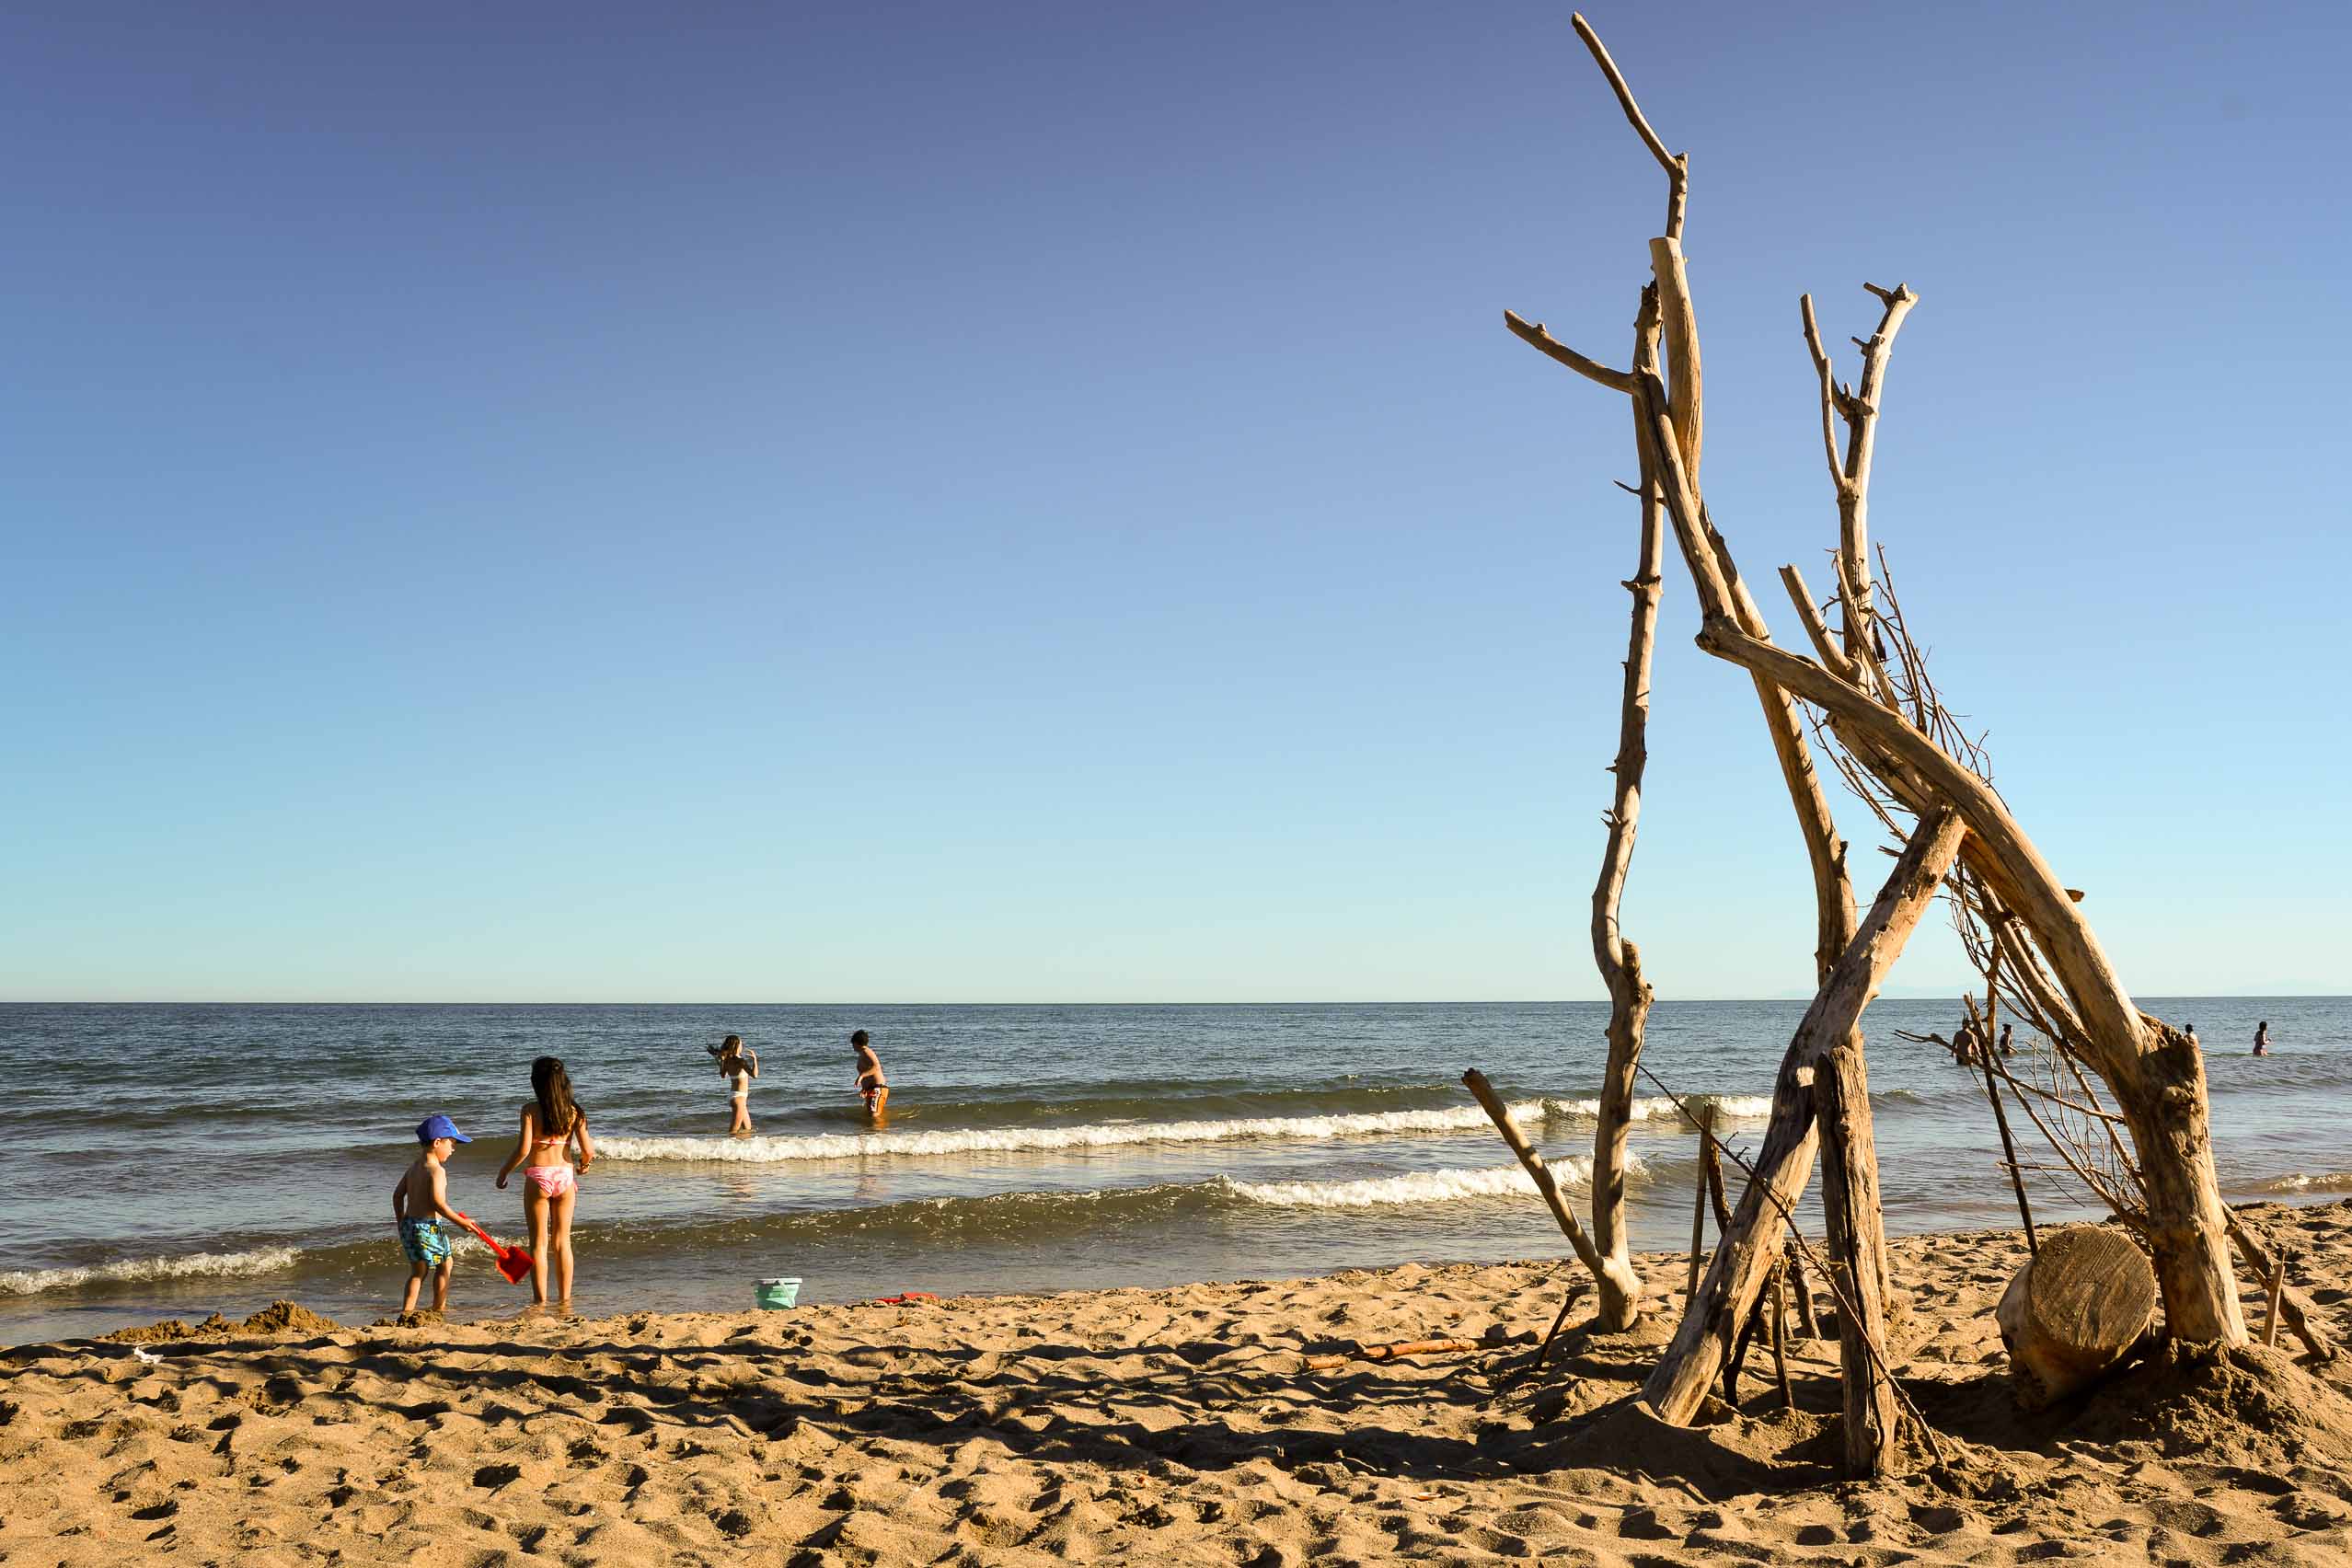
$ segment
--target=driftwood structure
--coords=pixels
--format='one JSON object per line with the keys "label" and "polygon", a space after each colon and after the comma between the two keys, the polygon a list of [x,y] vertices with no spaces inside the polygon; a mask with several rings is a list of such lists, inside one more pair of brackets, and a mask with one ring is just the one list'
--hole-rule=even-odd
{"label": "driftwood structure", "polygon": [[[2048,1040],[2114,1157],[2109,1191],[2151,1257],[2167,1331],[2180,1340],[2237,1343],[2247,1336],[2230,1262],[2230,1224],[2213,1171],[2203,1069],[2194,1041],[2133,1003],[2077,904],[1991,785],[1989,763],[1943,708],[1869,535],[1869,490],[1892,348],[1919,295],[1865,284],[1880,309],[1852,384],[1838,380],[1809,294],[1799,305],[1839,523],[1832,594],[1817,599],[1793,565],[1780,571],[1811,656],[1775,644],[1701,487],[1703,375],[1683,239],[1689,158],[1667,151],[1591,27],[1573,20],[1631,127],[1667,177],[1666,231],[1650,241],[1630,368],[1619,370],[1559,341],[1540,324],[1505,311],[1509,330],[1554,361],[1627,399],[1634,422],[1643,525],[1609,840],[1592,912],[1595,955],[1613,998],[1606,1085],[1631,1090],[1649,991],[1616,919],[1638,811],[1661,529],[1669,526],[1700,602],[1699,647],[1745,672],[1756,692],[1805,848],[1815,894],[1817,993],[1790,1043],[1776,1079],[1772,1114],[1740,1201],[1643,1398],[1665,1421],[1690,1421],[1780,1262],[1793,1205],[1823,1152],[1832,1288],[1842,1320],[1849,1468],[1875,1474],[1895,1463],[1897,1398],[1884,1331],[1890,1290],[1863,1063],[1862,1017],[1931,900],[1943,889],[1957,899],[1972,951],[1987,961],[1989,1009],[2005,998]],[[1902,847],[1894,870],[1867,912],[1858,917],[1842,839],[1815,763],[1815,744]],[[1621,1186],[1622,1123],[1605,1118],[1596,1147],[1595,1237],[1577,1249],[1628,1321],[1632,1295],[1613,1268],[1622,1211],[1603,1200],[1604,1145]]]}

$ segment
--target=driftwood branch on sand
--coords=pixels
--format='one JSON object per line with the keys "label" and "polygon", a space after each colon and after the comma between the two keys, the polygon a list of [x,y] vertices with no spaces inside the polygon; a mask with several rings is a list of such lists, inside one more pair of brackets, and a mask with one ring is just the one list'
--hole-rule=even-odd
{"label": "driftwood branch on sand", "polygon": [[1482,1347],[1479,1342],[1461,1339],[1430,1339],[1371,1344],[1359,1343],[1345,1351],[1307,1355],[1304,1362],[1307,1367],[1320,1369],[1339,1366],[1354,1360],[1378,1362],[1425,1355],[1456,1354],[1475,1351]]}

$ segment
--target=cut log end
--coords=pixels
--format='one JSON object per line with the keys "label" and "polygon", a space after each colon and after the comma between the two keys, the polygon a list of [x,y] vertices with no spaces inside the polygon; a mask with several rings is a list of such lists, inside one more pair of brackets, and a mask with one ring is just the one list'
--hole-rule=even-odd
{"label": "cut log end", "polygon": [[2022,1409],[2038,1410],[2101,1378],[2128,1353],[2152,1323],[2157,1302],[2156,1280],[2147,1257],[2126,1236],[2107,1228],[2084,1226],[2061,1230],[2042,1239],[2039,1254],[2014,1276],[1997,1310],[1997,1320],[2011,1360],[2014,1395]]}

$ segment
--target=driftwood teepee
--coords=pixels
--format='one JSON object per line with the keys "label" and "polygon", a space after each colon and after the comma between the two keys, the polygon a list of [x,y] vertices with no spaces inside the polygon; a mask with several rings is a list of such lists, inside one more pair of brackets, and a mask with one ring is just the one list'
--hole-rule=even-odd
{"label": "driftwood teepee", "polygon": [[[1786,1050],[1750,1181],[1676,1335],[1645,1386],[1644,1401],[1666,1421],[1691,1420],[1780,1257],[1789,1216],[1821,1147],[1832,1290],[1841,1303],[1849,1465],[1862,1472],[1885,1469],[1895,1458],[1895,1399],[1884,1327],[1888,1284],[1861,1032],[1862,1016],[1934,894],[1957,874],[2009,967],[2009,986],[2029,997],[2059,1049],[2104,1082],[2131,1143],[2139,1228],[2152,1256],[2169,1332],[2182,1341],[2241,1343],[2245,1337],[2229,1259],[2229,1224],[2214,1177],[2202,1063],[2191,1040],[2133,1004],[2075,901],[1989,782],[1982,757],[1950,721],[1873,563],[1867,502],[1877,426],[1893,341],[1918,298],[1908,287],[1871,288],[1881,312],[1851,386],[1837,381],[1808,297],[1801,303],[1805,344],[1818,381],[1823,439],[1839,513],[1834,631],[1794,567],[1781,572],[1814,656],[1776,646],[1710,511],[1700,479],[1704,409],[1699,338],[1682,247],[1689,158],[1667,151],[1589,25],[1574,20],[1634,130],[1668,177],[1666,233],[1652,240],[1631,366],[1620,371],[1559,342],[1541,326],[1505,312],[1510,329],[1550,357],[1627,398],[1634,421],[1643,536],[1609,847],[1594,902],[1594,946],[1613,999],[1607,1088],[1629,1098],[1648,988],[1615,917],[1638,808],[1649,640],[1656,611],[1659,529],[1669,525],[1701,605],[1700,647],[1749,674],[1807,850],[1816,896],[1817,992]],[[1894,869],[1869,908],[1858,916],[1841,839],[1807,738],[1815,724],[1827,755],[1903,840]],[[1602,1143],[1622,1149],[1623,1107],[1611,1123],[1606,1097],[1595,1172],[1595,1242],[1578,1249],[1607,1286],[1622,1252],[1621,1190],[1603,1192]]]}

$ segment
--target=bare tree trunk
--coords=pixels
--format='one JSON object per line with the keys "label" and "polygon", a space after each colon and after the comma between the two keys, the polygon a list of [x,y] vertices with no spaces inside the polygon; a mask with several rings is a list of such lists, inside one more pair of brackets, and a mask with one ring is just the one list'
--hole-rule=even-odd
{"label": "bare tree trunk", "polygon": [[[1641,490],[1641,534],[1635,577],[1624,583],[1633,599],[1621,700],[1620,745],[1611,769],[1615,781],[1608,842],[1592,901],[1591,932],[1595,959],[1611,999],[1607,1060],[1599,1090],[1591,1179],[1592,1239],[1598,1255],[1595,1327],[1605,1332],[1622,1332],[1638,1320],[1643,1286],[1631,1258],[1625,1207],[1626,1153],[1637,1067],[1653,993],[1642,972],[1638,948],[1622,937],[1619,908],[1637,836],[1646,751],[1646,729],[1664,546],[1664,502],[1654,479],[1645,471]],[[1634,363],[1655,366],[1659,327],[1656,289],[1645,288],[1636,321]]]}
{"label": "bare tree trunk", "polygon": [[1864,1055],[1848,1041],[1827,1051],[1814,1078],[1814,1099],[1823,1146],[1823,1194],[1830,1271],[1841,1283],[1842,1306],[1848,1316],[1839,1340],[1844,1406],[1844,1446],[1849,1475],[1870,1479],[1891,1471],[1897,1457],[1897,1402],[1888,1376],[1878,1368],[1871,1346],[1886,1347],[1888,1276]]}
{"label": "bare tree trunk", "polygon": [[2176,1338],[2241,1343],[2246,1336],[2229,1252],[2227,1208],[2221,1201],[2211,1151],[2207,1082],[2199,1049],[2193,1040],[2162,1021],[2143,1014],[2145,1049],[2118,1066],[2124,1072],[2105,1074],[2134,1141],[2145,1194],[2155,1270],[2165,1308],[2167,1331]]}
{"label": "bare tree trunk", "polygon": [[1729,1331],[1749,1314],[1779,1254],[1784,1215],[1793,1208],[1809,1176],[1816,1138],[1811,1090],[1822,1054],[1846,1043],[1958,854],[1965,834],[1957,814],[1939,809],[1921,820],[1845,953],[1839,960],[1795,1032],[1776,1086],[1773,1113],[1749,1184],[1670,1345],[1645,1384],[1643,1398],[1664,1421],[1687,1424],[1715,1378]]}

